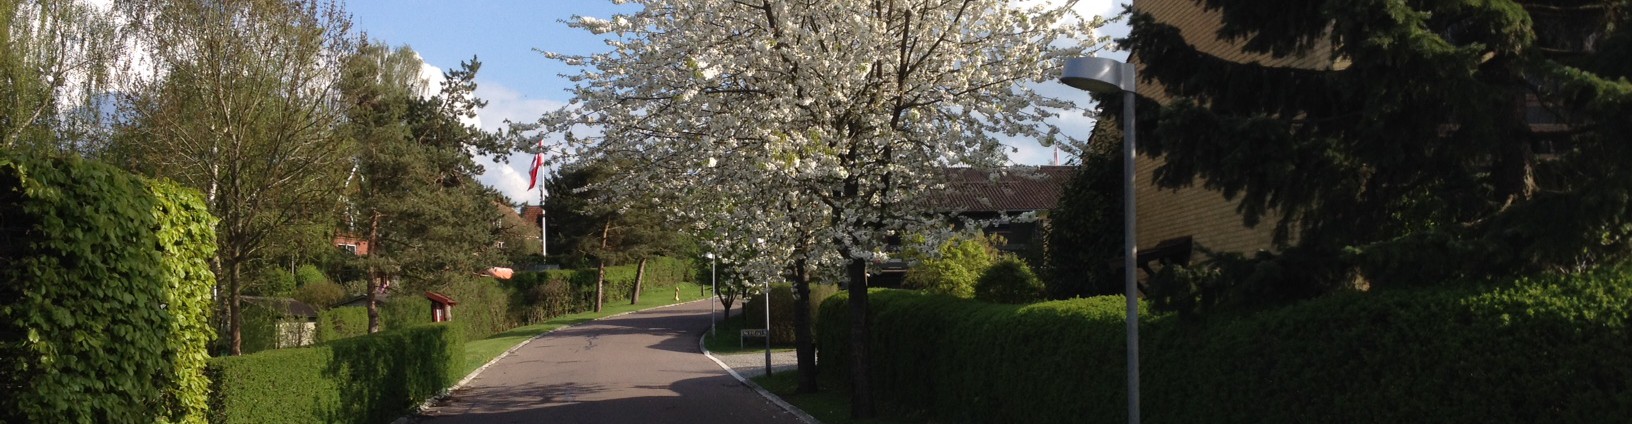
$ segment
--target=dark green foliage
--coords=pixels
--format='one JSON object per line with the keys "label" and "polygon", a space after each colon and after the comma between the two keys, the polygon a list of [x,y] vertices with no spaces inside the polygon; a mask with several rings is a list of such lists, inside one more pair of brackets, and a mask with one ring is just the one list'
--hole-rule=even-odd
{"label": "dark green foliage", "polygon": [[244,301],[241,307],[240,314],[242,322],[241,327],[241,352],[245,354],[275,349],[279,348],[278,329],[279,324],[283,319],[282,312],[275,304],[268,302],[256,302]]}
{"label": "dark green foliage", "polygon": [[460,376],[453,375],[462,365],[463,337],[455,326],[438,324],[406,328],[339,340],[313,347],[278,350],[249,355],[211,359],[209,369],[214,385],[211,400],[211,423],[382,423],[400,417],[415,405],[448,387]]}
{"label": "dark green foliage", "polygon": [[269,266],[258,269],[246,284],[244,291],[246,295],[259,296],[281,297],[290,295],[297,286],[297,280],[295,275],[284,269],[274,266]]}
{"label": "dark green foliage", "polygon": [[[316,328],[316,341],[320,343],[367,334],[368,319],[366,307],[339,307],[320,312]],[[390,326],[389,320],[386,328],[404,328]]]}
{"label": "dark green foliage", "polygon": [[182,421],[203,413],[205,341],[214,335],[208,325],[209,293],[214,280],[206,265],[214,250],[213,218],[205,210],[197,194],[165,182],[150,182],[105,164],[69,158],[39,158],[0,154],[0,231],[5,241],[0,249],[0,389],[0,422],[128,422],[157,419]]}
{"label": "dark green foliage", "polygon": [[[791,344],[795,342],[794,308],[795,297],[790,283],[778,283],[771,286],[771,329],[770,336],[772,344]],[[749,297],[743,305],[742,316],[746,323],[746,329],[765,329],[764,295],[760,293]],[[808,302],[813,318],[817,318],[816,311],[825,300],[840,292],[836,284],[810,284],[811,295]]]}
{"label": "dark green foliage", "polygon": [[1121,132],[1117,120],[1101,119],[1097,123],[1088,147],[1077,170],[1062,188],[1058,206],[1049,213],[1047,225],[1046,266],[1038,270],[1043,275],[1049,299],[1061,299],[1121,293],[1123,285],[1118,265],[1113,267],[1109,264],[1123,253],[1123,191],[1121,149]]}
{"label": "dark green foliage", "polygon": [[[510,294],[494,278],[462,277],[436,288],[436,291],[449,297],[459,303],[453,307],[451,322],[460,327],[464,334],[473,340],[485,338],[492,334],[504,331],[517,326],[511,318]],[[420,312],[428,319],[432,316],[426,299]],[[423,300],[423,296],[416,296]]]}
{"label": "dark green foliage", "polygon": [[1043,283],[1022,260],[1011,256],[1002,258],[984,271],[976,282],[974,289],[974,298],[988,302],[1018,304],[1033,302],[1042,298],[1044,289]]}
{"label": "dark green foliage", "polygon": [[[1181,31],[1137,12],[1126,45],[1146,70],[1141,75],[1166,89],[1170,103],[1140,103],[1140,152],[1165,159],[1154,175],[1156,184],[1174,188],[1198,183],[1238,200],[1245,224],[1274,221],[1279,241],[1300,245],[1325,260],[1310,263],[1331,267],[1354,267],[1335,261],[1348,252],[1374,282],[1441,281],[1437,276],[1510,275],[1515,270],[1563,269],[1616,261],[1632,251],[1632,156],[1625,140],[1632,135],[1632,62],[1622,60],[1632,54],[1631,4],[1624,0],[1545,1],[1530,0],[1402,2],[1321,0],[1296,3],[1204,0],[1197,3],[1224,17],[1219,31]],[[1213,36],[1244,45],[1243,51],[1279,58],[1307,57],[1341,65],[1296,67],[1260,62],[1236,63],[1200,52],[1191,45]],[[1108,98],[1106,111],[1116,114],[1119,101]],[[1399,278],[1414,272],[1427,272],[1427,278]]]}
{"label": "dark green foliage", "polygon": [[[1546,276],[1492,284],[1443,284],[1428,288],[1340,294],[1249,315],[1213,316],[1203,323],[1145,314],[1141,334],[1142,399],[1145,423],[1365,423],[1444,422],[1519,423],[1548,422],[1619,423],[1632,411],[1632,290],[1632,266],[1591,271],[1578,276]],[[940,422],[1125,423],[1123,299],[1113,296],[1015,306],[991,304],[909,292],[876,290],[872,295],[874,380],[881,400],[903,410],[934,413]],[[848,310],[841,294],[824,304],[818,326],[824,376],[842,382],[847,375]]]}
{"label": "dark green foliage", "polygon": [[[564,314],[590,310],[594,306],[593,299],[597,270],[591,268],[554,270],[538,273],[524,272],[516,273],[512,279],[501,282],[509,290],[512,318],[520,325],[533,324]],[[672,286],[695,278],[692,261],[666,257],[654,257],[647,265],[646,283],[643,292],[663,296],[666,290],[672,296]],[[608,266],[606,273],[607,286],[605,293],[607,302],[628,301],[637,268],[632,265]]]}
{"label": "dark green foliage", "polygon": [[338,284],[327,281],[320,281],[299,286],[290,296],[319,310],[330,308],[347,297],[345,288]]}
{"label": "dark green foliage", "polygon": [[426,297],[415,295],[403,295],[380,303],[379,308],[383,328],[389,330],[428,324],[432,322],[431,303]]}

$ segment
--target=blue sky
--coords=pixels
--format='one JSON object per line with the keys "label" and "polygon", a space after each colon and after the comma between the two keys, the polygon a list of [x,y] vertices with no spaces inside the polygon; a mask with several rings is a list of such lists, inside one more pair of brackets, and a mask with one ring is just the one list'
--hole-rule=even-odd
{"label": "blue sky", "polygon": [[[639,10],[629,5],[613,5],[610,1],[580,0],[483,0],[457,1],[403,0],[352,0],[344,6],[353,16],[354,29],[396,46],[406,44],[418,52],[430,66],[446,70],[475,55],[481,60],[477,96],[490,102],[480,114],[480,126],[492,130],[503,126],[503,120],[533,121],[543,112],[564,104],[570,98],[568,82],[559,75],[573,70],[543,58],[535,49],[567,53],[589,53],[607,50],[600,37],[566,27],[561,21],[576,15],[608,17],[615,13]],[[479,179],[518,201],[537,202],[537,192],[525,193],[530,156],[512,157],[509,164],[485,163],[488,172]],[[1010,155],[1014,162],[1024,164],[1049,164],[1054,152],[1031,141],[1017,140],[1009,144],[1020,151]],[[1110,0],[1082,0],[1078,6],[1079,13],[1110,14],[1121,9]],[[1092,121],[1085,118],[1074,124],[1061,124],[1068,131],[1087,131]],[[1125,34],[1125,27],[1107,28],[1109,34]]]}

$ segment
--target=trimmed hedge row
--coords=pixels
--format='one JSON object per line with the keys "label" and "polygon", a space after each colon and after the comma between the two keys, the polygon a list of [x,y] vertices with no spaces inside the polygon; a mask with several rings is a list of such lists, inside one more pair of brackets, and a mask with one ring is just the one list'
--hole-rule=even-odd
{"label": "trimmed hedge row", "polygon": [[315,335],[317,342],[321,343],[368,334],[368,317],[366,307],[340,307],[319,312]]}
{"label": "trimmed hedge row", "polygon": [[214,336],[208,321],[213,277],[207,265],[215,250],[214,222],[197,193],[169,183],[149,181],[106,164],[67,157],[32,157],[0,152],[0,266],[0,367],[0,422],[183,422],[200,420],[205,412],[208,385],[202,369],[207,356],[205,342]]}
{"label": "trimmed hedge row", "polygon": [[210,359],[209,370],[213,384],[210,421],[218,423],[386,423],[456,382],[463,355],[463,339],[457,327],[444,324],[432,324],[344,339],[312,347],[274,350],[255,354]]}
{"label": "trimmed hedge row", "polygon": [[[1628,327],[1632,299],[1632,267],[1568,276],[1537,277],[1488,286],[1459,286],[1337,295],[1244,317],[1212,317],[1208,322],[1187,322],[1172,316],[1157,316],[1142,325],[1141,358],[1143,420],[1148,423],[1465,422],[1498,423],[1563,422],[1612,423],[1632,415],[1632,333]],[[998,305],[918,293],[884,290],[872,294],[873,391],[883,405],[914,412],[931,411],[948,422],[1057,422],[1118,423],[1126,421],[1123,298],[1101,297],[1018,306]],[[848,378],[848,307],[842,294],[825,302],[818,325],[823,377],[840,384]]]}

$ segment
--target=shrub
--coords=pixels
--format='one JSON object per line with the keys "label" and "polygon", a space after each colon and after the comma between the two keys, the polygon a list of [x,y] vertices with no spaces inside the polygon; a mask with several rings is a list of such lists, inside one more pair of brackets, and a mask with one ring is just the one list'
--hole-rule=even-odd
{"label": "shrub", "polygon": [[368,334],[368,315],[365,307],[340,307],[319,312],[318,322],[316,327],[316,340],[320,343]]}
{"label": "shrub", "polygon": [[246,285],[245,290],[245,295],[279,297],[287,296],[294,291],[297,286],[295,275],[285,270],[275,266],[265,266],[254,271]]}
{"label": "shrub", "polygon": [[300,286],[292,293],[291,297],[320,310],[329,308],[347,297],[344,287],[338,284],[327,281],[318,281]]}
{"label": "shrub", "polygon": [[315,284],[326,283],[330,281],[316,265],[307,264],[299,266],[295,271],[294,276],[297,288]]}
{"label": "shrub", "polygon": [[0,151],[0,240],[0,340],[0,422],[112,422],[197,420],[204,409],[207,386],[202,369],[206,341],[214,335],[207,321],[213,277],[206,265],[215,252],[213,221],[197,193],[169,183],[148,181],[105,164],[72,158],[27,157]]}
{"label": "shrub", "polygon": [[451,385],[459,377],[453,374],[462,366],[463,338],[456,328],[442,323],[383,332],[361,337],[349,338],[307,348],[283,349],[241,356],[210,359],[209,370],[215,386],[211,394],[211,421],[221,423],[374,423],[387,422],[404,414],[414,406]]}
{"label": "shrub", "polygon": [[938,247],[935,255],[908,254],[909,258],[917,263],[908,272],[903,283],[904,287],[924,290],[933,293],[947,294],[968,299],[975,295],[975,286],[982,273],[996,261],[998,255],[988,238],[967,235],[950,239]]}
{"label": "shrub", "polygon": [[[1429,288],[1335,295],[1251,315],[1209,316],[1207,321],[1185,321],[1165,314],[1144,320],[1141,329],[1142,399],[1146,423],[1459,422],[1516,423],[1543,422],[1620,423],[1632,408],[1632,308],[1632,268],[1625,267],[1576,275],[1527,278],[1495,285],[1452,284]],[[1125,422],[1123,298],[1115,296],[1048,302],[1024,306],[987,304],[919,293],[879,290],[871,295],[873,390],[879,401],[900,409],[935,413],[938,422]],[[818,323],[823,377],[841,383],[848,379],[849,318],[842,294],[825,302]]]}
{"label": "shrub", "polygon": [[[495,279],[482,277],[457,278],[441,287],[437,291],[448,296],[458,303],[453,309],[451,322],[461,327],[465,335],[473,340],[485,338],[492,334],[513,328],[516,324],[510,317],[510,296]],[[429,321],[430,317],[429,301],[420,296],[415,296],[421,300],[417,303],[424,306],[419,312]]]}
{"label": "shrub", "polygon": [[1011,256],[1001,259],[983,272],[974,287],[975,298],[990,302],[1016,304],[1033,302],[1042,298],[1044,287],[1041,281],[1024,262]]}

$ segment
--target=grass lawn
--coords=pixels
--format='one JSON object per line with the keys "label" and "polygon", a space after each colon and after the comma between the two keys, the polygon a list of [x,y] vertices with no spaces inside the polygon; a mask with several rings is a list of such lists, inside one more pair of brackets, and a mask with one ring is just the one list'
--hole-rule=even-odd
{"label": "grass lawn", "polygon": [[797,375],[793,370],[753,378],[752,381],[825,424],[919,424],[927,421],[923,418],[890,413],[894,411],[881,410],[879,418],[856,420],[850,417],[849,394],[847,390],[826,385],[820,387],[822,391],[814,394],[796,394],[797,384]]}
{"label": "grass lawn", "polygon": [[634,306],[624,302],[616,302],[605,304],[602,312],[586,312],[561,316],[542,323],[519,327],[479,340],[467,341],[464,350],[464,366],[459,374],[463,377],[517,344],[537,335],[562,327],[585,322],[619,313],[696,300],[704,298],[703,286],[689,283],[679,284],[681,298],[680,302],[674,302],[674,290],[671,286],[645,291],[640,302]]}
{"label": "grass lawn", "polygon": [[[734,313],[731,317],[717,323],[715,334],[704,337],[704,344],[712,354],[728,354],[750,352],[762,352],[764,348],[764,339],[750,339],[744,344],[740,336],[740,330],[745,328],[745,319],[740,308],[733,308]],[[772,351],[794,351],[794,346],[790,344],[772,344]]]}

